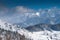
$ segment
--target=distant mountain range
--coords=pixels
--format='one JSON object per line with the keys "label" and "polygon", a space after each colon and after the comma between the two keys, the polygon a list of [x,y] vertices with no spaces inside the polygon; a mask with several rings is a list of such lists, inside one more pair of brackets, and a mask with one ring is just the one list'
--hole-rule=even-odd
{"label": "distant mountain range", "polygon": [[33,31],[42,31],[47,30],[52,31],[52,30],[56,31],[60,31],[60,24],[53,24],[55,25],[49,24],[45,24],[41,23],[43,24],[38,24],[29,26],[26,28],[27,30],[35,32]]}

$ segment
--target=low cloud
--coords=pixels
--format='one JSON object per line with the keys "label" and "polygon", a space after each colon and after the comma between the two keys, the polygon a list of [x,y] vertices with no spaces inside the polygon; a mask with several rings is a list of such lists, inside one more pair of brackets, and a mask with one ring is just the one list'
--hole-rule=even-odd
{"label": "low cloud", "polygon": [[[29,18],[36,16],[35,13],[36,11],[32,9],[27,8],[22,6],[17,6],[15,7],[10,9],[6,8],[5,10],[5,8],[1,10],[3,11],[0,11],[0,15],[1,13],[3,17],[1,19],[5,21],[7,21],[13,23],[23,22],[27,20]],[[33,14],[35,15],[32,15]],[[13,20],[13,21],[12,22],[12,20]]]}
{"label": "low cloud", "polygon": [[14,9],[17,9],[15,11],[19,13],[30,13],[35,11],[32,9],[26,8],[22,6],[18,6]]}
{"label": "low cloud", "polygon": [[[40,18],[42,19],[38,21],[41,22],[39,21],[44,22],[48,20],[48,22],[53,23],[51,22],[52,20],[54,24],[56,20],[57,21],[58,18],[60,20],[59,17],[60,19],[60,10],[57,8],[44,9],[39,9],[38,11],[28,8],[27,8],[23,6],[17,6],[10,9],[8,8],[4,8],[0,10],[0,15],[2,15],[2,17],[0,19],[1,19],[8,22],[13,23],[22,23],[31,18],[33,18],[31,19],[35,18],[39,19],[37,18],[41,19]],[[59,23],[59,21],[57,22],[55,23]],[[58,14],[58,17],[57,16]]]}
{"label": "low cloud", "polygon": [[3,16],[8,13],[8,8],[3,7],[2,9],[0,6],[0,16]]}

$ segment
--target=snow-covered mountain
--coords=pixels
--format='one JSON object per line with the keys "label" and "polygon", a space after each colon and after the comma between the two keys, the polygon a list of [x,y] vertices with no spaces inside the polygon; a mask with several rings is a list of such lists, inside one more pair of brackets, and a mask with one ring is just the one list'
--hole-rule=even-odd
{"label": "snow-covered mountain", "polygon": [[[20,36],[18,36],[16,37],[19,38],[20,37],[20,39],[15,39],[16,40],[60,40],[60,30],[58,31],[52,29],[49,27],[53,27],[54,26],[49,25],[45,24],[43,24],[39,25],[41,24],[37,25],[31,27],[31,25],[29,29],[29,27],[27,28],[23,28],[16,26],[18,25],[13,25],[4,21],[0,20],[0,28],[1,32],[2,32],[0,36],[2,36],[3,35],[2,39],[3,38],[6,36],[4,36],[6,31],[7,32],[10,31],[9,34],[10,32],[9,36],[10,34],[14,35],[12,34],[16,35],[18,34],[13,34],[17,32]],[[60,26],[58,25],[56,26],[55,24],[54,28],[55,26],[58,27]],[[14,38],[14,36],[10,36],[13,37]],[[4,30],[3,32],[2,29]],[[60,28],[56,28],[58,29]],[[4,32],[4,34],[2,33]],[[22,39],[21,38],[22,35]],[[3,40],[5,40],[4,38]],[[49,29],[51,30],[48,30]],[[30,30],[31,30],[31,31],[30,32]],[[11,34],[11,32],[12,32],[12,33]],[[12,38],[12,40],[13,40],[13,39]]]}
{"label": "snow-covered mountain", "polygon": [[51,24],[38,24],[36,25],[27,27],[26,29],[30,32],[32,32],[32,34],[31,38],[33,38],[33,40],[60,40],[59,36],[60,38],[60,24],[53,25]]}

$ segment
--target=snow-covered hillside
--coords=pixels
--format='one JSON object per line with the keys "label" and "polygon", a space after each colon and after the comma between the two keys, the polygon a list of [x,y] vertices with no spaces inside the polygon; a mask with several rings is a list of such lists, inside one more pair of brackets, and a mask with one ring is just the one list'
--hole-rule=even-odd
{"label": "snow-covered hillside", "polygon": [[[22,28],[20,27],[20,28],[17,25],[12,25],[13,24],[7,23],[7,22],[0,20],[0,29],[3,29],[7,31],[16,32],[19,34],[23,36],[24,34],[25,38],[28,38],[26,40],[60,40],[60,31],[54,31],[54,30],[51,30],[51,31],[45,29],[43,31],[40,30],[40,31],[36,31],[36,32],[34,31],[34,32],[32,32],[25,29],[25,28]],[[15,40],[21,40],[21,39],[15,39]],[[24,38],[24,37],[21,37]],[[4,40],[6,40],[4,39]],[[1,36],[1,35],[0,35]],[[19,36],[20,37],[20,36]],[[25,39],[24,40],[25,40]]]}

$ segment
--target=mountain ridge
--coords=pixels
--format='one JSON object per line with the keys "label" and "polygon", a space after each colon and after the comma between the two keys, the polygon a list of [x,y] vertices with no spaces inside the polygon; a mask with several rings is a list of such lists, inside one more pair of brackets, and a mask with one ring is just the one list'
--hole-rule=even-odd
{"label": "mountain ridge", "polygon": [[[53,24],[44,24],[44,23],[41,24],[41,23],[39,24],[29,26],[26,28],[27,30],[31,30],[32,31],[32,30],[35,30],[36,31],[35,29],[41,29],[42,32],[45,28],[46,30],[50,30],[51,31],[51,30],[54,30],[54,31],[60,31],[60,24],[54,24],[54,25]],[[36,28],[34,29],[34,28]],[[40,30],[39,31],[40,31]]]}

